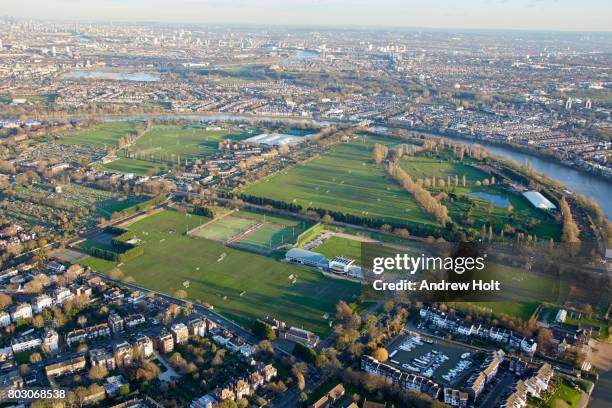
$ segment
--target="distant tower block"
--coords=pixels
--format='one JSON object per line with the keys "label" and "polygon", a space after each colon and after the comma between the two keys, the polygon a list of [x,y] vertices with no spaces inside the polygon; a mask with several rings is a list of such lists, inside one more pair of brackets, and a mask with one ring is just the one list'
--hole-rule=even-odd
{"label": "distant tower block", "polygon": [[585,104],[586,109],[592,109],[592,103],[591,99],[588,99]]}
{"label": "distant tower block", "polygon": [[568,98],[565,104],[565,108],[567,111],[571,110],[572,106],[572,99],[570,98]]}

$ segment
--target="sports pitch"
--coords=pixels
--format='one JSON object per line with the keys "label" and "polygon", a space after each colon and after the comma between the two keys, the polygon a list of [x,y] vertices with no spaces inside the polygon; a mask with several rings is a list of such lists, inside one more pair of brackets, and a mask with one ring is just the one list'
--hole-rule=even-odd
{"label": "sports pitch", "polygon": [[309,226],[305,223],[293,220],[246,211],[238,211],[209,222],[198,228],[190,231],[190,235],[208,239],[220,241],[224,243],[240,245],[266,251],[270,251],[281,245],[293,242],[294,238]]}
{"label": "sports pitch", "polygon": [[[199,126],[155,125],[135,141],[126,151],[122,149],[118,153],[119,159],[101,166],[101,170],[142,175],[156,175],[168,171],[172,166],[182,164],[206,157],[217,152],[219,142],[226,139],[241,140],[248,138],[251,134],[240,132],[235,132],[228,130],[207,130]],[[139,126],[137,122],[105,122],[80,130],[69,132],[61,138],[61,143],[88,145],[98,147],[116,147],[118,141],[126,135],[135,135]]]}
{"label": "sports pitch", "polygon": [[[350,282],[326,278],[316,270],[296,266],[264,256],[224,246],[222,242],[185,235],[187,231],[210,219],[186,214],[172,210],[167,210],[147,217],[131,225],[128,229],[143,241],[145,254],[125,263],[121,268],[126,277],[131,277],[140,285],[165,293],[172,294],[179,289],[185,289],[190,300],[212,304],[217,311],[248,328],[254,319],[272,315],[291,324],[323,334],[330,330],[326,316],[334,316],[335,304],[341,299],[351,302],[356,300],[360,286]],[[101,272],[109,272],[116,264],[89,256],[84,263]]]}
{"label": "sports pitch", "polygon": [[227,215],[221,219],[216,220],[193,232],[191,235],[208,239],[220,241],[224,242],[243,231],[255,225],[256,221],[244,218]]}
{"label": "sports pitch", "polygon": [[390,147],[397,145],[397,140],[374,136],[361,136],[348,142],[339,144],[328,152],[305,163],[293,167],[243,189],[245,194],[298,204],[305,208],[316,207],[367,217],[381,219],[391,222],[436,225],[435,221],[423,212],[412,196],[403,190],[393,181],[385,177],[382,171],[373,161],[373,148],[375,143],[382,143]]}
{"label": "sports pitch", "polygon": [[267,249],[271,249],[277,246],[290,241],[294,237],[299,234],[295,229],[281,225],[272,223],[266,223],[261,226],[250,233],[245,235],[236,241],[237,243],[258,248]]}
{"label": "sports pitch", "polygon": [[118,141],[127,134],[135,134],[135,122],[106,122],[84,129],[69,133],[61,138],[61,143],[68,144],[76,144],[106,147],[114,147]]}

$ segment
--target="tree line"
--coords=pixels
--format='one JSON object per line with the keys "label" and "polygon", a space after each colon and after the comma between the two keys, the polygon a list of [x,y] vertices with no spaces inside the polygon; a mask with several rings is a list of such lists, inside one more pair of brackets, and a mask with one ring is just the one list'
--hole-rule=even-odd
{"label": "tree line", "polygon": [[401,169],[397,162],[390,162],[382,168],[406,191],[411,194],[425,211],[436,219],[437,222],[444,226],[452,221],[451,220],[448,214],[448,209],[429,193],[425,188],[414,182],[408,173]]}
{"label": "tree line", "polygon": [[559,202],[559,207],[562,217],[563,224],[562,235],[562,241],[570,243],[576,243],[580,241],[579,237],[580,231],[574,219],[569,205],[563,196]]}

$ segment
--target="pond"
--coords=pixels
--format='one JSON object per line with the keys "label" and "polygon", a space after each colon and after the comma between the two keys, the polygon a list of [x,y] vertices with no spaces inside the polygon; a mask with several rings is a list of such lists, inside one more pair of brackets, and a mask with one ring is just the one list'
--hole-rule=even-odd
{"label": "pond", "polygon": [[492,194],[484,192],[474,192],[467,194],[470,196],[474,196],[493,203],[495,205],[501,207],[506,207],[511,204],[507,196],[503,195]]}

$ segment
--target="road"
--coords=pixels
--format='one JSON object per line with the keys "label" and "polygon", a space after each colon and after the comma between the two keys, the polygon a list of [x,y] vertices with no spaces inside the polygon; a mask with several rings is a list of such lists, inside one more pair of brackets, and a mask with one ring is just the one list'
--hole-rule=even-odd
{"label": "road", "polygon": [[591,362],[597,369],[600,375],[599,380],[591,396],[592,400],[591,401],[590,407],[595,408],[599,408],[610,407],[612,404],[612,343],[608,343],[597,341],[594,348],[592,350],[592,355]]}

